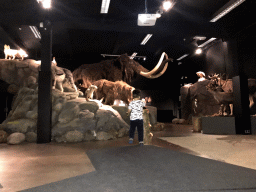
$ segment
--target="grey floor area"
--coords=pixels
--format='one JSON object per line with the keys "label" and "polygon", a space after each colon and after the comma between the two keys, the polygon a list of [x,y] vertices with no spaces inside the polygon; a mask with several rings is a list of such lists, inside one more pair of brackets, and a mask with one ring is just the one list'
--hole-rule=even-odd
{"label": "grey floor area", "polygon": [[245,192],[251,191],[256,192],[256,170],[245,168],[217,161],[196,156],[150,145],[141,147],[135,145],[131,146],[118,147],[107,149],[99,149],[86,151],[96,171],[90,173],[56,182],[30,189],[24,190],[21,192],[136,192],[156,192],[197,191],[201,191]]}

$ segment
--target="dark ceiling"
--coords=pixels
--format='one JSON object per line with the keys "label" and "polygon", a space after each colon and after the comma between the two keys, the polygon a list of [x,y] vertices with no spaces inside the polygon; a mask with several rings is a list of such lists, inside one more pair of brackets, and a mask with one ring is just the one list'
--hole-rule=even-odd
{"label": "dark ceiling", "polygon": [[[194,36],[204,36],[208,39],[212,37],[226,39],[234,37],[237,33],[255,22],[255,16],[254,12],[255,4],[255,0],[247,0],[223,18],[214,23],[209,22],[216,11],[217,11],[230,1],[226,0],[178,0],[174,7],[168,12],[163,13],[161,18],[157,19],[155,26],[149,27],[137,26],[138,13],[145,13],[145,0],[111,0],[108,14],[100,14],[101,0],[52,0],[52,9],[49,11],[44,11],[41,6],[36,0],[7,0],[0,3],[0,36],[1,34],[0,48],[3,52],[3,44],[10,44],[12,49],[20,47],[28,51],[31,58],[35,59],[39,59],[40,51],[40,40],[35,38],[28,25],[39,27],[39,22],[45,19],[51,20],[53,27],[53,56],[60,60],[64,60],[72,62],[77,61],[69,68],[72,70],[81,64],[97,62],[104,59],[100,54],[112,54],[117,55],[125,53],[129,55],[135,52],[140,56],[146,56],[147,60],[143,62],[149,65],[158,59],[163,51],[167,53],[172,58],[176,59],[187,53],[191,52],[194,48],[191,42]],[[156,13],[164,0],[147,0],[148,13]],[[139,45],[148,32],[153,35],[146,45]]]}

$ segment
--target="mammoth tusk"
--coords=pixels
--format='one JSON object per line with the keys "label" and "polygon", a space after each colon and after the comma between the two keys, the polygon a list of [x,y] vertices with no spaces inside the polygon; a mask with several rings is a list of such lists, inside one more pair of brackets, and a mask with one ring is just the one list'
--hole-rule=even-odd
{"label": "mammoth tusk", "polygon": [[157,78],[164,74],[167,69],[168,65],[168,62],[167,62],[164,67],[162,71],[156,75],[152,75],[147,78],[154,79],[152,78]]}
{"label": "mammoth tusk", "polygon": [[[168,60],[168,55],[164,52],[163,52],[160,59],[158,63],[155,67],[155,68],[148,72],[142,72],[141,70],[140,75],[141,75],[145,77],[150,78],[150,76],[156,72],[161,65],[163,61],[164,57],[165,56]],[[168,63],[167,64],[168,66]]]}

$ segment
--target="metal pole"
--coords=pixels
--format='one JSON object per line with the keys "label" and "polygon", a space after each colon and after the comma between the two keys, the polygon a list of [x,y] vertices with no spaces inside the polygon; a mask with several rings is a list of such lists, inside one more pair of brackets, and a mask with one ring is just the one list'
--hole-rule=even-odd
{"label": "metal pole", "polygon": [[51,94],[52,86],[51,62],[52,52],[52,27],[50,22],[48,21],[44,21],[46,22],[40,23],[41,43],[41,71],[39,71],[38,90],[38,111],[37,134],[37,143],[47,143],[51,142],[52,110]]}

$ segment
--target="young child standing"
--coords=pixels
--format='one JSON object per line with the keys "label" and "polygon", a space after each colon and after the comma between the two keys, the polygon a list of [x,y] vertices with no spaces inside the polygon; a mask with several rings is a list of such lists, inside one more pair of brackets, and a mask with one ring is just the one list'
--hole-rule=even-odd
{"label": "young child standing", "polygon": [[141,100],[140,99],[140,95],[141,91],[137,89],[136,88],[133,92],[133,101],[130,102],[128,108],[128,116],[130,116],[130,128],[129,135],[130,139],[129,140],[129,144],[132,144],[133,142],[135,132],[136,126],[137,128],[138,134],[138,138],[140,146],[143,146],[143,131],[144,133],[143,126],[143,108],[145,105],[145,101]]}

